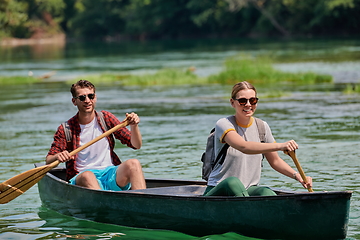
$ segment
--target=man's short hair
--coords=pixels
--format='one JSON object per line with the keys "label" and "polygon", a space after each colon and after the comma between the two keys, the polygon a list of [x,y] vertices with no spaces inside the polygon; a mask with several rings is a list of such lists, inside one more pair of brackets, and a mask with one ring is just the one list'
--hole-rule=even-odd
{"label": "man's short hair", "polygon": [[76,88],[86,88],[93,89],[95,94],[95,87],[90,81],[86,80],[80,80],[74,84],[73,83],[70,90],[73,97],[76,97]]}

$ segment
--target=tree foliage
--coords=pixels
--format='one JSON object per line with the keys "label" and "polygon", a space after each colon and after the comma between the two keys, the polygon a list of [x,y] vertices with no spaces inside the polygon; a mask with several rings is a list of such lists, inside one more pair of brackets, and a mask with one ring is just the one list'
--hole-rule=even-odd
{"label": "tree foliage", "polygon": [[34,0],[0,0],[0,37],[31,37],[52,35],[64,32],[69,36],[79,37],[87,39],[123,38],[152,39],[164,38],[168,39],[202,37],[241,37],[253,35],[258,36],[285,36],[350,35],[358,33],[360,29],[360,22],[358,15],[360,8],[360,0],[309,0],[303,1],[291,0],[155,0]]}
{"label": "tree foliage", "polygon": [[28,15],[26,12],[27,7],[26,3],[14,0],[0,0],[0,37],[12,36],[16,36],[18,31],[20,30],[22,26],[26,23],[28,19]]}
{"label": "tree foliage", "polygon": [[0,36],[25,38],[34,37],[42,37],[49,34],[52,35],[62,32],[62,30],[59,26],[59,23],[64,19],[63,11],[65,4],[63,0],[45,0],[47,1],[39,0],[0,0],[0,22],[1,30]]}

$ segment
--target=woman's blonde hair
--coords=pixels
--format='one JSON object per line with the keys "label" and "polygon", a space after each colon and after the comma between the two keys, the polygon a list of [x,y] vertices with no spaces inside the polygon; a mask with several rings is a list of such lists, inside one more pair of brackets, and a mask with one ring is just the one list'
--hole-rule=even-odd
{"label": "woman's blonde hair", "polygon": [[236,96],[239,91],[246,89],[251,89],[255,91],[255,96],[257,93],[257,92],[254,86],[250,83],[246,81],[242,81],[244,82],[240,82],[234,85],[232,90],[231,97],[232,99],[236,99]]}

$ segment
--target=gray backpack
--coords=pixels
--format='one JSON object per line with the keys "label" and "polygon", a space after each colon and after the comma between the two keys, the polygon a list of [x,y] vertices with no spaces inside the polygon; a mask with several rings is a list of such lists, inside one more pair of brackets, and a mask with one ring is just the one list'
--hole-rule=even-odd
{"label": "gray backpack", "polygon": [[[206,148],[205,152],[202,154],[201,161],[203,162],[202,171],[202,178],[207,181],[210,174],[212,170],[217,163],[222,164],[224,162],[229,145],[226,142],[224,145],[217,156],[215,156],[214,144],[215,136],[215,128],[214,128],[210,131],[210,135],[208,136]],[[261,119],[257,118],[254,117],[258,129],[260,141],[263,143],[265,142],[265,128],[264,123]],[[235,120],[235,116],[231,116],[233,117],[228,119],[234,124]]]}

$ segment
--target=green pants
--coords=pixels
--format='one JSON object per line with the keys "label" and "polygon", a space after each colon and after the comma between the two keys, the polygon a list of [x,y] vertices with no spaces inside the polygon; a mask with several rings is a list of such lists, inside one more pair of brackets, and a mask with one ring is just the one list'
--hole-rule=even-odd
{"label": "green pants", "polygon": [[235,177],[228,177],[217,185],[218,186],[208,186],[205,191],[203,195],[204,196],[238,196],[242,197],[253,196],[272,196],[277,194],[269,188],[267,187],[252,186],[250,187],[246,190],[246,189],[239,179]]}

